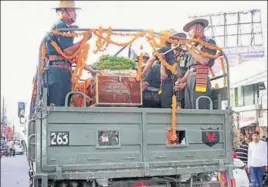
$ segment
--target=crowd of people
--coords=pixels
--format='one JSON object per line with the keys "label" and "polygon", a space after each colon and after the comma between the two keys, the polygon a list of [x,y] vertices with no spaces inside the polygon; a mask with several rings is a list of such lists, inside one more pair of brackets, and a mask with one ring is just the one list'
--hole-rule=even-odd
{"label": "crowd of people", "polygon": [[[169,65],[178,64],[178,74],[174,74],[169,70],[165,69],[155,53],[150,56],[145,56],[145,65],[142,72],[143,82],[144,107],[148,107],[171,108],[172,100],[172,96],[175,94],[177,98],[177,104],[178,108],[196,109],[196,99],[200,96],[206,96],[211,97],[211,85],[208,76],[208,68],[213,66],[214,59],[202,56],[196,49],[214,56],[218,51],[212,50],[198,43],[186,44],[173,49],[172,44],[167,42],[164,47],[158,50],[158,51]],[[73,44],[73,38],[53,35],[52,31],[44,41],[47,49],[46,54],[48,66],[47,73],[48,99],[48,105],[53,103],[57,106],[64,106],[66,94],[71,91],[71,79],[72,69],[71,62],[63,57],[55,50],[51,44],[51,40],[57,43],[61,47],[62,51],[68,55],[73,54],[78,48],[81,42]],[[190,39],[198,39],[210,44],[215,45],[215,41],[205,36],[204,30],[208,25],[208,20],[204,19],[195,19],[187,23],[183,28],[184,32],[178,33],[173,30],[169,31],[173,38],[186,39],[188,33]],[[59,16],[59,20],[52,28],[52,30],[64,28],[70,28],[75,21],[77,16],[74,1],[60,1],[59,7],[56,8],[56,12]],[[200,109],[209,109],[209,101],[206,99],[200,99],[199,106]],[[100,72],[87,65],[84,69],[90,72],[93,76]]]}
{"label": "crowd of people", "polygon": [[263,187],[263,183],[268,183],[268,175],[267,177],[268,170],[268,166],[267,159],[268,161],[267,149],[268,143],[267,138],[264,137],[260,138],[260,135],[258,131],[253,132],[252,136],[251,134],[252,141],[251,142],[249,138],[247,138],[245,131],[241,131],[240,134],[240,144],[239,148],[235,150],[236,156],[239,159],[245,163],[247,172],[251,181],[253,185],[253,187]]}

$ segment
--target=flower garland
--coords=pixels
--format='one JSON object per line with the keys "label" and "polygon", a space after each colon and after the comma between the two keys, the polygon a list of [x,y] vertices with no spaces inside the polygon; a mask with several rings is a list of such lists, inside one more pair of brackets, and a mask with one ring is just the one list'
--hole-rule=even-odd
{"label": "flower garland", "polygon": [[[70,62],[76,63],[76,66],[73,72],[72,77],[72,81],[73,91],[78,91],[80,88],[81,87],[79,83],[80,78],[82,75],[83,69],[85,68],[86,64],[86,60],[88,56],[89,46],[90,45],[86,43],[88,38],[91,33],[92,32],[88,31],[83,33],[84,38],[83,39],[79,47],[75,53],[71,55],[70,56],[65,54],[57,44],[56,42],[52,41],[51,40],[51,44],[55,49],[58,53],[66,59],[72,61]],[[75,33],[70,34],[72,35],[68,35],[69,37],[74,36],[75,36]]]}
{"label": "flower garland", "polygon": [[174,74],[178,73],[177,72],[177,65],[179,64],[175,63],[173,65],[169,65],[163,57],[156,49],[153,45],[154,44],[150,43],[152,48],[153,48],[154,53],[157,57],[161,63],[162,64],[163,64],[165,68],[169,70]]}
{"label": "flower garland", "polygon": [[136,77],[136,80],[139,81],[142,79],[142,71],[143,59],[144,55],[143,51],[143,47],[141,44],[140,50],[141,48],[141,53],[139,57],[138,65]]}
{"label": "flower garland", "polygon": [[176,119],[177,105],[176,97],[174,94],[172,97],[172,114],[171,129],[172,133],[170,139],[171,137],[171,140],[175,141],[177,139],[176,132],[176,123],[177,117]]}
{"label": "flower garland", "polygon": [[[226,70],[224,62],[224,58],[222,57],[220,58],[221,66],[222,70],[224,75],[226,75]],[[227,77],[224,77],[224,87],[228,86],[227,85]]]}
{"label": "flower garland", "polygon": [[[197,48],[192,45],[192,41],[198,43],[209,49],[215,50],[222,51],[222,48],[208,44],[200,39],[184,40],[172,40],[170,37],[170,33],[166,32],[162,32],[159,37],[159,43],[156,42],[156,37],[153,30],[149,30],[148,36],[145,32],[138,32],[134,34],[124,33],[119,33],[113,32],[111,27],[106,31],[103,30],[101,26],[99,29],[94,29],[90,32],[97,36],[96,47],[97,48],[94,53],[105,51],[109,44],[123,47],[131,44],[139,38],[146,36],[147,39],[159,61],[163,64],[166,69],[170,70],[173,74],[177,74],[177,63],[170,65],[166,62],[162,55],[155,48],[160,48],[164,46],[166,42],[173,44],[190,44],[194,50],[204,57],[215,59],[221,56],[220,52],[214,55],[206,53]],[[68,37],[75,37],[83,35],[84,39],[81,44],[79,48],[73,55],[69,56],[65,55],[60,49],[55,42],[52,41],[52,46],[57,50],[60,55],[69,60],[74,60],[79,54],[80,56],[76,59],[77,66],[73,74],[72,81],[74,90],[79,90],[81,87],[78,82],[81,76],[83,70],[85,66],[85,60],[87,56],[89,48],[89,45],[86,45],[86,36],[88,36],[89,32],[85,32],[81,34],[73,33],[63,33],[56,31],[52,32],[57,35]],[[172,119],[171,126],[172,136],[169,138],[174,141],[176,140],[176,114],[177,108],[176,97],[174,94],[172,97]],[[111,35],[120,36],[134,36],[130,41],[121,43],[111,40]],[[141,68],[143,61],[143,53],[141,53],[139,60],[138,70],[137,72],[136,79],[138,82],[141,78]],[[223,63],[222,61],[222,68],[225,69]],[[106,37],[102,36],[106,32]]]}
{"label": "flower garland", "polygon": [[46,45],[44,42],[41,47],[41,52],[40,65],[39,70],[40,76],[42,76],[44,72],[45,64],[46,53],[47,49],[46,50]]}

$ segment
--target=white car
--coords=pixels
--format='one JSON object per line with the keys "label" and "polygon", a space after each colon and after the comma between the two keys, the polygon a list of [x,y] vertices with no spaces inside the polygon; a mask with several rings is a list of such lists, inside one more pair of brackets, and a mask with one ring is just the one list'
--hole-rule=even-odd
{"label": "white car", "polygon": [[16,155],[20,155],[24,154],[24,150],[22,144],[18,142],[16,142],[14,147],[15,149],[15,153]]}
{"label": "white car", "polygon": [[250,186],[250,182],[247,174],[245,169],[244,168],[245,164],[239,159],[234,159],[234,165],[235,167],[233,171],[233,175],[235,179],[236,183],[236,186],[239,187],[248,187]]}

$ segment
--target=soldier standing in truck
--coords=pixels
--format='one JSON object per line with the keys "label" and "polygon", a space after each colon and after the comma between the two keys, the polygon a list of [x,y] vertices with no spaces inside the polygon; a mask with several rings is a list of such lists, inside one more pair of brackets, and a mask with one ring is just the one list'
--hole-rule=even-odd
{"label": "soldier standing in truck", "polygon": [[[211,58],[204,57],[191,47],[192,45],[186,44],[187,49],[188,53],[187,63],[188,69],[183,78],[178,81],[185,83],[186,81],[185,96],[185,109],[196,109],[196,101],[198,97],[202,96],[206,96],[211,97],[211,90],[210,92],[211,85],[210,81],[208,77],[208,67],[212,67],[214,64],[214,59],[209,59]],[[204,30],[208,25],[208,21],[205,19],[195,19],[186,24],[182,29],[189,34],[190,39],[196,38],[210,44],[216,45],[215,41],[211,38],[207,38],[204,34]],[[211,55],[215,55],[217,51],[215,50],[209,49],[204,46],[196,43],[194,46],[198,49]],[[208,99],[203,99],[203,98],[199,100],[199,109],[209,109],[209,103]]]}
{"label": "soldier standing in truck", "polygon": [[[46,55],[48,63],[47,79],[48,87],[48,105],[53,103],[57,106],[64,106],[65,102],[65,97],[67,93],[71,91],[71,86],[72,66],[71,62],[66,59],[59,54],[58,53],[51,44],[51,40],[57,43],[65,54],[71,55],[80,47],[81,41],[77,43],[73,43],[74,38],[58,36],[55,35],[51,32],[46,38],[46,45],[47,51]],[[76,20],[77,15],[76,12],[77,8],[74,1],[60,1],[59,5],[56,9],[56,12],[59,16],[60,20],[53,26],[52,30],[60,29],[65,28],[71,28],[71,26]],[[84,68],[93,75],[97,73],[97,71],[88,66]],[[90,36],[88,39],[91,39],[91,34]]]}
{"label": "soldier standing in truck", "polygon": [[[185,47],[181,45],[174,50],[175,56],[178,64],[177,68],[178,68],[177,76],[176,74],[177,81],[175,82],[174,89],[177,101],[177,109],[185,108],[184,107],[184,89],[186,85],[186,83],[182,83],[178,81],[178,80],[184,76],[187,68],[186,66],[187,64],[187,54],[185,50],[183,48]],[[174,35],[174,36],[179,38],[186,39],[187,37],[185,33],[181,32]]]}
{"label": "soldier standing in truck", "polygon": [[[174,76],[171,71],[167,70],[165,70],[163,65],[161,65],[161,79],[162,83],[161,84],[161,88],[162,92],[160,96],[161,96],[161,108],[171,108],[173,91],[174,81]],[[173,48],[172,47],[172,44],[168,42],[166,42],[165,46],[159,49],[158,51],[160,54],[167,53],[163,55],[166,61],[169,65],[174,65],[172,64],[176,63],[176,59],[174,51],[172,50],[170,52],[166,53],[168,51]],[[143,78],[152,66],[155,60],[157,60],[157,57],[154,53],[147,62],[144,69],[142,74],[143,76]],[[167,32],[171,33],[171,37],[178,33],[175,30],[171,29]]]}

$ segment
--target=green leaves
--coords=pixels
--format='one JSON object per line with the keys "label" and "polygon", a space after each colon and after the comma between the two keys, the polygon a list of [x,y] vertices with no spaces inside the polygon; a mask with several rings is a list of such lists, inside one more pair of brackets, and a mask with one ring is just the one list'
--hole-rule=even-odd
{"label": "green leaves", "polygon": [[133,60],[128,58],[122,57],[111,56],[107,55],[109,56],[104,56],[100,58],[100,60],[96,63],[95,67],[96,66],[98,70],[125,70],[134,69],[136,66],[136,62]]}

